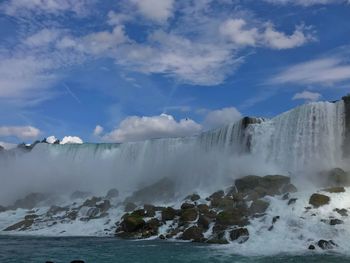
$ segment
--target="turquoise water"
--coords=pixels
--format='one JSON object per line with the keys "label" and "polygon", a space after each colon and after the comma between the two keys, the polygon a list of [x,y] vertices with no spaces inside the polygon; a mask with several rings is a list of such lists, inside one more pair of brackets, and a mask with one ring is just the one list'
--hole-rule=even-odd
{"label": "turquoise water", "polygon": [[289,256],[283,255],[267,257],[246,257],[235,255],[234,251],[222,250],[211,246],[188,243],[182,243],[155,241],[129,241],[119,240],[112,238],[67,238],[63,237],[57,238],[29,237],[10,237],[0,236],[0,263],[44,263],[49,260],[58,263],[64,263],[69,262],[75,259],[81,259],[88,263],[131,263],[142,262],[146,263],[163,262],[199,263],[214,262],[222,263],[231,262],[240,262],[244,263],[253,262],[263,263],[292,262],[350,262],[350,257],[345,257],[338,255],[319,255]]}

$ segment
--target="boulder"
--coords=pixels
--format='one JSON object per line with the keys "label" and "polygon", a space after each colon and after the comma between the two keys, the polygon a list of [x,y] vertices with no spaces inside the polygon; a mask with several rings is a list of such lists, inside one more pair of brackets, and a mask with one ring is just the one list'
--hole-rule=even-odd
{"label": "boulder", "polygon": [[341,215],[342,216],[348,216],[348,210],[346,209],[339,209],[337,208],[332,211],[334,211]]}
{"label": "boulder", "polygon": [[234,208],[230,210],[226,210],[219,213],[216,218],[216,223],[223,226],[236,225],[243,226],[248,224],[248,220],[246,218],[241,212],[239,209],[234,209]]}
{"label": "boulder", "polygon": [[316,193],[312,195],[309,200],[309,204],[313,205],[316,208],[321,207],[321,206],[329,204],[330,201],[330,197],[326,196],[327,195],[319,194]]}
{"label": "boulder", "polygon": [[262,200],[258,199],[260,200],[254,200],[249,209],[250,214],[252,215],[257,214],[261,214],[265,212],[269,206],[269,203],[266,201]]}
{"label": "boulder", "polygon": [[238,243],[242,243],[246,242],[249,238],[249,232],[247,228],[237,228],[230,231],[230,239],[233,241],[237,241]]}
{"label": "boulder", "polygon": [[331,219],[329,223],[330,225],[334,225],[343,224],[344,222],[342,220],[338,219]]}
{"label": "boulder", "polygon": [[122,231],[129,233],[132,232],[139,230],[144,227],[146,223],[145,222],[141,216],[132,213],[132,214],[125,216],[121,224],[120,223]]}
{"label": "boulder", "polygon": [[193,194],[188,196],[184,199],[192,201],[193,202],[198,201],[200,198],[201,197],[197,194]]}
{"label": "boulder", "polygon": [[110,199],[115,198],[119,196],[119,191],[117,189],[113,188],[114,189],[111,189],[108,191],[106,195],[106,199]]}
{"label": "boulder", "polygon": [[263,177],[258,176],[250,175],[242,178],[236,179],[235,184],[236,188],[238,192],[244,193],[250,190],[253,190],[260,185],[262,178]]}
{"label": "boulder", "polygon": [[213,222],[213,219],[208,217],[204,215],[200,215],[197,222],[197,225],[203,228],[204,229],[209,229],[210,224]]}
{"label": "boulder", "polygon": [[285,193],[294,193],[298,191],[296,187],[295,185],[294,187],[294,185],[290,183],[291,184],[287,184],[281,188],[281,192],[282,194]]}
{"label": "boulder", "polygon": [[160,201],[164,202],[171,201],[175,196],[175,185],[173,181],[168,178],[164,178],[152,184],[134,192],[131,196],[126,199],[126,202],[143,203],[152,203],[156,201]]}
{"label": "boulder", "polygon": [[177,211],[173,208],[172,207],[168,207],[164,209],[163,209],[161,213],[162,222],[163,221],[175,220],[174,219],[177,214]]}
{"label": "boulder", "polygon": [[197,207],[199,211],[199,212],[205,214],[203,213],[208,213],[209,212],[209,208],[208,205],[204,204],[199,204]]}
{"label": "boulder", "polygon": [[327,172],[327,180],[329,185],[336,186],[350,186],[350,174],[346,172],[340,168],[335,168]]}
{"label": "boulder", "polygon": [[190,203],[184,203],[181,205],[181,209],[183,210],[186,209],[191,209],[195,207],[195,205]]}
{"label": "boulder", "polygon": [[101,203],[96,204],[96,206],[100,211],[101,214],[106,213],[111,207],[110,201],[108,200],[103,200],[103,202]]}
{"label": "boulder", "polygon": [[180,211],[180,220],[183,222],[191,222],[196,220],[198,215],[198,213],[196,209],[194,208],[188,208],[190,209],[185,209]]}
{"label": "boulder", "polygon": [[224,191],[222,190],[220,190],[214,193],[210,196],[209,197],[210,200],[215,199],[221,199],[224,195]]}
{"label": "boulder", "polygon": [[93,196],[91,199],[87,199],[83,204],[82,206],[93,207],[95,207],[98,202],[102,201],[102,198],[101,197],[97,197]]}
{"label": "boulder", "polygon": [[326,250],[332,249],[337,246],[332,240],[327,241],[325,240],[319,240],[317,244],[321,249]]}
{"label": "boulder", "polygon": [[202,242],[204,241],[204,237],[202,228],[201,228],[197,226],[192,226],[184,231],[181,237],[181,239],[186,240],[191,240],[195,242]]}
{"label": "boulder", "polygon": [[22,231],[26,230],[32,226],[34,222],[34,219],[25,219],[15,224],[10,226],[3,230],[4,231],[13,231],[17,230],[18,231]]}
{"label": "boulder", "polygon": [[332,188],[323,189],[322,191],[330,193],[342,193],[346,191],[344,187],[330,187]]}
{"label": "boulder", "polygon": [[156,214],[156,207],[152,205],[146,204],[144,205],[145,217],[154,217]]}
{"label": "boulder", "polygon": [[234,200],[230,197],[222,197],[224,198],[220,198],[212,199],[211,203],[211,207],[222,209],[228,209],[233,208],[234,204]]}
{"label": "boulder", "polygon": [[297,199],[298,198],[292,198],[288,201],[288,205],[291,205],[296,203]]}

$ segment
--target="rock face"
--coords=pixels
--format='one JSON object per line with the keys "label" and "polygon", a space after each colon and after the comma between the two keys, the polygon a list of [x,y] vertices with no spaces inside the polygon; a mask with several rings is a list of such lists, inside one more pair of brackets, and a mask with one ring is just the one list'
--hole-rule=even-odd
{"label": "rock face", "polygon": [[143,203],[150,203],[161,200],[165,202],[169,201],[174,198],[175,194],[175,187],[174,183],[171,179],[167,178],[164,178],[153,184],[143,188],[135,192],[134,192],[132,196],[126,199],[126,202]]}
{"label": "rock face", "polygon": [[310,204],[317,208],[325,205],[329,204],[330,200],[330,198],[328,196],[320,194],[315,193],[310,197],[309,204]]}
{"label": "rock face", "polygon": [[18,231],[22,231],[26,230],[31,227],[34,221],[34,218],[27,218],[11,226],[10,226],[3,230],[4,231],[12,231],[16,230]]}
{"label": "rock face", "polygon": [[39,203],[47,199],[48,197],[48,195],[47,194],[37,193],[32,193],[28,195],[25,198],[17,200],[14,205],[14,208],[32,209],[33,208],[37,206],[38,206]]}

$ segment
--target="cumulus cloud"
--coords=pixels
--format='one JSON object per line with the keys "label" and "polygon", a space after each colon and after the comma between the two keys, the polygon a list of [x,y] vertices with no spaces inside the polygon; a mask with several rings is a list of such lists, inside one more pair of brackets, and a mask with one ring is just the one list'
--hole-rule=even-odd
{"label": "cumulus cloud", "polygon": [[102,126],[98,125],[97,125],[94,130],[93,133],[94,136],[99,136],[103,133],[104,129]]}
{"label": "cumulus cloud", "polygon": [[273,77],[269,81],[270,84],[294,84],[307,85],[311,84],[326,85],[334,85],[334,84],[350,80],[350,66],[347,60],[337,56],[332,57],[316,59],[291,66]]}
{"label": "cumulus cloud", "polygon": [[84,141],[80,138],[76,136],[66,136],[61,140],[60,144],[82,144],[83,142]]}
{"label": "cumulus cloud", "polygon": [[158,115],[160,116],[142,117],[134,116],[128,117],[121,122],[117,128],[103,137],[104,141],[116,142],[137,141],[155,138],[162,138],[184,136],[188,136],[196,134],[200,132],[203,126],[190,119],[182,119],[177,121],[170,115],[164,114]]}
{"label": "cumulus cloud", "polygon": [[315,39],[312,34],[308,33],[306,28],[302,26],[297,27],[294,32],[290,35],[288,35],[283,32],[277,31],[272,23],[266,23],[264,27],[260,28],[253,26],[249,26],[247,22],[241,18],[237,19],[230,19],[221,24],[220,29],[220,33],[227,38],[234,44],[241,46],[264,46],[273,49],[289,49],[301,46]]}
{"label": "cumulus cloud", "polygon": [[320,93],[307,91],[302,91],[304,92],[297,93],[293,96],[292,100],[301,100],[312,101],[317,101],[323,96]]}
{"label": "cumulus cloud", "polygon": [[204,126],[210,129],[221,127],[222,127],[228,124],[233,123],[237,121],[242,118],[242,116],[240,112],[234,107],[228,107],[222,109],[210,111],[206,116],[204,120]]}
{"label": "cumulus cloud", "polygon": [[33,139],[37,138],[40,134],[41,133],[39,129],[32,126],[0,126],[0,137],[16,137],[20,139]]}
{"label": "cumulus cloud", "polygon": [[173,12],[174,0],[160,0],[162,1],[156,0],[130,0],[135,4],[136,4],[138,10],[142,15],[151,20],[158,22],[164,22],[169,18],[172,16]]}

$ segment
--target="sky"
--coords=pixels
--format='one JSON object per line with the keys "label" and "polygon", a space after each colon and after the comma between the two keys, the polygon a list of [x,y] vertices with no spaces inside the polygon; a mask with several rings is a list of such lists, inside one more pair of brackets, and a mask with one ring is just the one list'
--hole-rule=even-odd
{"label": "sky", "polygon": [[189,136],[239,120],[243,116],[272,117],[299,105],[321,100],[337,100],[350,91],[350,2],[346,0],[101,0],[0,0],[0,141],[13,143],[28,142],[54,135],[59,139],[67,135],[80,137],[84,142],[122,142],[164,137]]}

